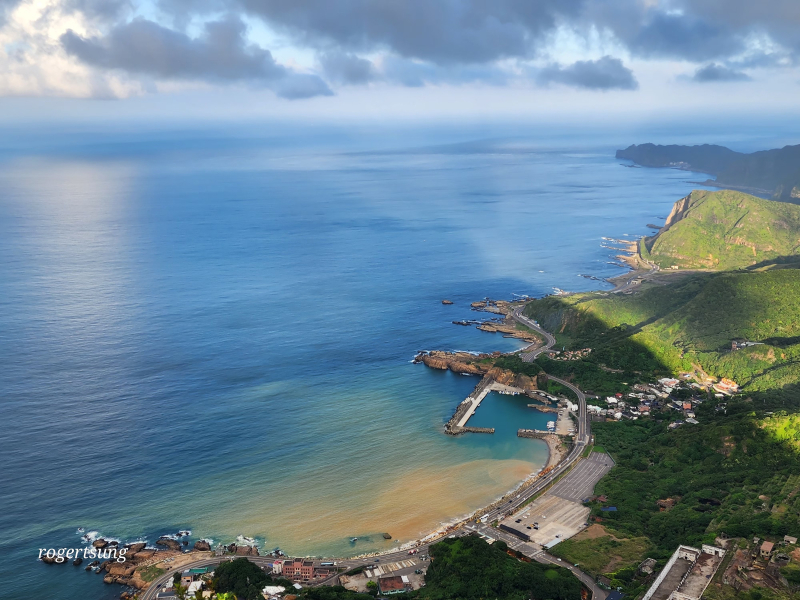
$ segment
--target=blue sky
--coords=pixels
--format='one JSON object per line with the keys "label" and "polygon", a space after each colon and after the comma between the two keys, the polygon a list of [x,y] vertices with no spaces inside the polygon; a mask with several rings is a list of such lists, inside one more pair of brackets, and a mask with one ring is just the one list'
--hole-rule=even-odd
{"label": "blue sky", "polygon": [[0,105],[4,118],[107,115],[216,118],[284,118],[326,120],[370,118],[485,118],[516,117],[562,120],[573,118],[651,118],[655,114],[703,114],[794,113],[800,77],[796,66],[800,45],[800,4],[794,0],[539,0],[157,0],[0,0]]}

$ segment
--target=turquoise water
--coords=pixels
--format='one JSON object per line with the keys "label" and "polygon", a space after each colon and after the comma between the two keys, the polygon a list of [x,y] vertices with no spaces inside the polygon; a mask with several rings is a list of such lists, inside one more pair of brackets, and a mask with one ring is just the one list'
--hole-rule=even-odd
{"label": "turquoise water", "polygon": [[[298,555],[346,554],[391,547],[487,504],[544,464],[547,450],[540,441],[516,439],[518,424],[541,418],[513,397],[491,395],[475,416],[499,429],[495,435],[444,436],[442,426],[478,380],[410,364],[419,349],[506,351],[520,347],[517,341],[450,323],[485,316],[468,308],[476,299],[608,287],[581,275],[603,278],[621,273],[600,238],[642,235],[703,177],[681,171],[622,168],[605,141],[516,140],[416,149],[396,140],[397,152],[386,151],[387,141],[366,136],[319,144],[301,139],[140,139],[122,135],[78,144],[69,136],[4,146],[0,166],[0,378],[3,417],[0,571],[8,597],[64,598],[118,597],[120,590],[72,566],[49,567],[37,562],[38,548],[79,546],[78,526],[127,541],[190,529],[193,536],[229,542],[241,533]],[[385,530],[396,538],[386,543],[378,534]]]}

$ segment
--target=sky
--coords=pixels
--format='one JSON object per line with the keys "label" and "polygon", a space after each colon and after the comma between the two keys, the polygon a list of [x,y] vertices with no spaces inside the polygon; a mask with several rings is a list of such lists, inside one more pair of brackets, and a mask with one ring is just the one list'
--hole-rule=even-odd
{"label": "sky", "polygon": [[800,2],[793,0],[449,0],[0,0],[0,121],[17,119],[162,117],[233,119],[259,117],[294,120],[514,118],[560,119],[647,118],[654,115],[795,114],[800,81],[797,58],[800,47]]}

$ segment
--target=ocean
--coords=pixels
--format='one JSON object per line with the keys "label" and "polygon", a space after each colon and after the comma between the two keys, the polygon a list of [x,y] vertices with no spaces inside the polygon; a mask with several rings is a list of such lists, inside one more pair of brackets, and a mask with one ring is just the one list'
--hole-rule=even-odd
{"label": "ocean", "polygon": [[479,408],[475,423],[499,428],[495,435],[445,436],[442,426],[478,380],[410,363],[419,350],[511,351],[521,343],[451,322],[491,316],[469,310],[472,300],[608,288],[603,279],[623,272],[602,238],[636,238],[664,220],[672,205],[707,176],[675,170],[625,168],[607,138],[520,137],[490,140],[385,138],[364,132],[346,138],[254,135],[237,138],[181,132],[172,135],[110,134],[86,140],[67,133],[32,140],[5,140],[0,156],[0,384],[2,399],[0,574],[6,596],[51,599],[118,598],[121,588],[71,565],[47,566],[37,560],[39,548],[80,547],[78,528],[128,542],[191,529],[188,541],[204,538],[229,544],[240,534],[256,538],[263,549],[279,547],[291,555],[338,556],[391,548],[490,503],[547,462],[542,441],[515,438],[518,427],[542,427],[547,416],[527,408],[526,398],[491,394]]}

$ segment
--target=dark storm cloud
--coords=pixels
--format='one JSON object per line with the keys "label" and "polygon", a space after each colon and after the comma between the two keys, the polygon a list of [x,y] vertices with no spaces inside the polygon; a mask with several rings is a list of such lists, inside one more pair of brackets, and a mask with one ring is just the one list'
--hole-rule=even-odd
{"label": "dark storm cloud", "polygon": [[595,90],[609,90],[613,89],[634,90],[638,88],[638,83],[631,70],[623,65],[620,59],[609,56],[605,56],[597,60],[579,61],[565,67],[555,65],[541,70],[538,76],[539,82],[543,84],[558,83],[570,86]]}
{"label": "dark storm cloud", "polygon": [[247,11],[262,18],[272,26],[286,31],[302,44],[323,49],[335,47],[343,51],[388,50],[400,56],[443,64],[487,62],[507,57],[528,57],[541,34],[553,29],[560,17],[576,14],[584,0],[338,0],[334,2],[327,0],[239,0]]}
{"label": "dark storm cloud", "polygon": [[326,84],[316,76],[305,76],[295,73],[276,63],[269,51],[245,42],[245,25],[235,17],[224,20],[205,23],[203,36],[192,38],[181,32],[169,29],[151,21],[138,19],[114,28],[103,38],[84,38],[69,30],[61,37],[62,45],[66,51],[83,62],[100,68],[121,70],[130,73],[164,79],[179,79],[228,81],[247,80],[266,83],[288,99],[332,94]]}
{"label": "dark storm cloud", "polygon": [[697,69],[691,80],[698,82],[717,82],[740,81],[744,81],[752,79],[748,75],[743,72],[721,65],[712,63]]}
{"label": "dark storm cloud", "polygon": [[623,32],[621,36],[633,53],[646,57],[682,58],[692,61],[700,61],[729,56],[745,50],[744,41],[738,34],[716,24],[687,15],[657,13],[644,23],[635,36],[629,37]]}
{"label": "dark storm cloud", "polygon": [[349,53],[336,51],[329,51],[319,55],[318,59],[325,75],[330,81],[342,84],[365,84],[375,79],[378,75],[375,66],[371,61]]}

